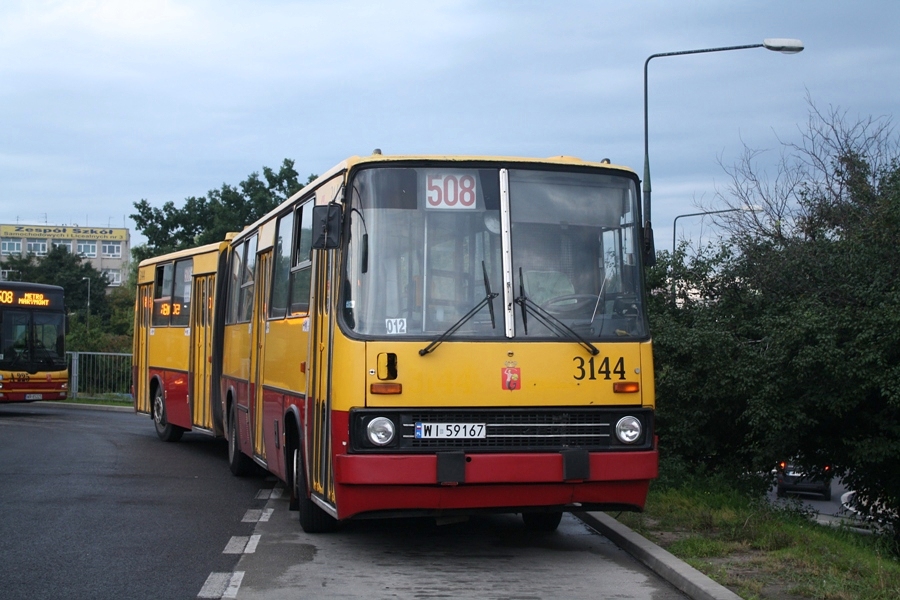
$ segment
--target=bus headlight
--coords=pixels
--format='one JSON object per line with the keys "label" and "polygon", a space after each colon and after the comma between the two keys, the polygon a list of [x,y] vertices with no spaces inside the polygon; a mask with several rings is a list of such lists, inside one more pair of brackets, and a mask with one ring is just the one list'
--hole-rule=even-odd
{"label": "bus headlight", "polygon": [[385,417],[376,417],[369,422],[366,427],[367,436],[370,443],[377,446],[385,446],[389,444],[394,440],[395,434],[395,427],[393,421]]}
{"label": "bus headlight", "polygon": [[631,444],[635,442],[641,437],[642,427],[639,419],[632,416],[625,416],[618,421],[615,428],[616,435],[619,441],[626,444]]}

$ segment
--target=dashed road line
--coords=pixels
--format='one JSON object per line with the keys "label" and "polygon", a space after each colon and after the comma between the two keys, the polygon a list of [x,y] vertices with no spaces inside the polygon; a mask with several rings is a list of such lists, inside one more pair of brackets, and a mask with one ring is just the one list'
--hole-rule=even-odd
{"label": "dashed road line", "polygon": [[226,547],[223,551],[224,554],[245,554],[254,553],[259,542],[261,536],[257,534],[249,536],[232,536]]}
{"label": "dashed road line", "polygon": [[241,522],[265,522],[269,521],[274,509],[270,508],[264,509],[251,509],[247,510]]}
{"label": "dashed road line", "polygon": [[266,500],[271,499],[277,499],[281,497],[284,488],[276,487],[277,488],[265,489],[260,489],[256,496],[256,499]]}
{"label": "dashed road line", "polygon": [[243,570],[231,573],[219,573],[215,572],[210,574],[197,596],[199,598],[211,599],[230,598],[236,598],[244,576]]}

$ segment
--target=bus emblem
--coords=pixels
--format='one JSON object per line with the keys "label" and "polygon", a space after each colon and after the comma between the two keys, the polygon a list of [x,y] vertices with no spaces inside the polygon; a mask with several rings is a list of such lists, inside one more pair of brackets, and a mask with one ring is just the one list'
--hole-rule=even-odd
{"label": "bus emblem", "polygon": [[515,391],[521,387],[521,370],[517,367],[504,367],[501,369],[502,383],[503,390]]}

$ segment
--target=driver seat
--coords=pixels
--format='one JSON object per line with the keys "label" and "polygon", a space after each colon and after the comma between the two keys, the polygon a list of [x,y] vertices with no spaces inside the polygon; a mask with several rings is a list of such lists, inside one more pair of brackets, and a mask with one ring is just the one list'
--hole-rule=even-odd
{"label": "driver seat", "polygon": [[527,297],[539,305],[543,305],[546,301],[561,296],[574,294],[574,287],[568,276],[564,273],[559,271],[528,270],[523,272],[523,283]]}

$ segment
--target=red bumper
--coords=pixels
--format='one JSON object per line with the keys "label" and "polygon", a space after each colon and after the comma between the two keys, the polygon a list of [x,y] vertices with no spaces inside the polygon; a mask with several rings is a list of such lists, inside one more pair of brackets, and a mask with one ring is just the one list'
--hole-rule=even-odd
{"label": "red bumper", "polygon": [[333,457],[338,518],[342,519],[366,512],[380,511],[421,512],[496,510],[543,506],[589,505],[593,508],[606,506],[642,510],[650,481],[658,475],[658,452],[653,451],[593,453],[589,455],[589,476],[586,480],[565,481],[563,477],[563,457],[556,453],[520,454],[466,454],[464,484],[438,484],[436,455],[358,455],[340,454]]}

